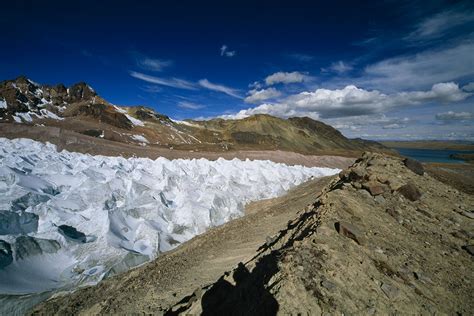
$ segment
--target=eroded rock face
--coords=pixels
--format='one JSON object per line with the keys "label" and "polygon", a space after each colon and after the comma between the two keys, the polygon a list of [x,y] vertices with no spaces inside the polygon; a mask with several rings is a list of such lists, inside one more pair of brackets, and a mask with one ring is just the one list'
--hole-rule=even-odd
{"label": "eroded rock face", "polygon": [[0,269],[1,269],[11,264],[13,260],[12,250],[10,244],[5,241],[1,240],[0,241]]}

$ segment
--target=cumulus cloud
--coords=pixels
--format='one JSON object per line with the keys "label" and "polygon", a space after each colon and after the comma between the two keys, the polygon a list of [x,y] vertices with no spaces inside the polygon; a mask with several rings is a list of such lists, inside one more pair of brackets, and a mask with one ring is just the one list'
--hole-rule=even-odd
{"label": "cumulus cloud", "polygon": [[463,90],[469,92],[470,92],[474,91],[474,82],[471,82],[467,84],[462,87]]}
{"label": "cumulus cloud", "polygon": [[293,83],[300,83],[309,79],[309,78],[310,77],[303,73],[296,71],[292,72],[278,72],[271,75],[265,78],[265,82],[268,86],[280,83],[286,84]]}
{"label": "cumulus cloud", "polygon": [[254,82],[249,84],[248,87],[254,89],[260,89],[262,88],[262,84],[258,81],[256,81]]}
{"label": "cumulus cloud", "polygon": [[342,61],[332,63],[328,68],[322,68],[321,71],[324,72],[334,72],[340,74],[345,73],[352,70],[353,68],[352,66]]}
{"label": "cumulus cloud", "polygon": [[266,89],[260,89],[262,90],[254,89],[249,91],[248,93],[249,95],[243,100],[247,103],[259,103],[263,101],[281,96],[281,92],[280,92],[274,88],[268,88]]}
{"label": "cumulus cloud", "polygon": [[139,72],[131,71],[130,74],[133,77],[147,82],[165,86],[182,89],[191,90],[197,90],[197,87],[195,83],[181,79],[175,78],[162,78],[154,76],[144,74]]}
{"label": "cumulus cloud", "polygon": [[461,121],[474,120],[474,113],[464,112],[459,112],[447,111],[449,112],[440,113],[436,114],[436,118],[437,120],[446,121]]}
{"label": "cumulus cloud", "polygon": [[415,105],[432,102],[444,103],[455,102],[464,100],[471,95],[461,90],[457,84],[450,82],[446,83],[440,83],[433,85],[431,89],[427,91],[419,91],[403,92],[391,94],[384,94],[377,90],[370,91],[351,85],[347,86],[342,89],[318,89],[313,92],[302,92],[288,97],[278,103],[265,103],[253,108],[242,110],[234,115],[237,117],[243,117],[258,114],[269,114],[282,117],[299,116],[309,116],[315,118],[319,117],[323,118],[357,116],[384,112],[395,107]]}
{"label": "cumulus cloud", "polygon": [[365,68],[363,77],[356,80],[365,87],[399,90],[418,88],[425,88],[439,82],[444,82],[456,80],[460,78],[470,77],[474,76],[474,42],[465,42],[456,46],[435,50],[427,50],[414,55],[400,56],[384,60],[368,66]]}
{"label": "cumulus cloud", "polygon": [[242,98],[236,89],[228,87],[224,85],[212,83],[206,79],[202,79],[197,82],[200,86],[205,88],[211,90],[224,93],[230,96],[237,98]]}
{"label": "cumulus cloud", "polygon": [[226,45],[222,45],[220,49],[220,55],[223,56],[228,57],[232,57],[236,55],[236,51],[235,50],[233,51],[228,50],[228,46]]}
{"label": "cumulus cloud", "polygon": [[179,102],[178,102],[177,106],[184,109],[194,110],[198,110],[207,107],[201,104],[198,104],[186,101],[181,101]]}

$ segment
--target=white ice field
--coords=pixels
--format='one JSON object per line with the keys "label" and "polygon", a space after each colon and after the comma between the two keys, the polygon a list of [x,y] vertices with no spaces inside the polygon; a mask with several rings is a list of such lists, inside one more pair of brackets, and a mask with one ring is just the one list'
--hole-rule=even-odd
{"label": "white ice field", "polygon": [[218,160],[210,161],[205,159],[177,160],[94,156],[64,151],[58,152],[55,146],[26,139],[9,140],[0,137],[0,294],[17,294],[36,293],[59,288],[67,289],[80,285],[96,283],[105,276],[122,271],[156,257],[160,253],[171,249],[208,229],[243,215],[245,204],[251,201],[275,197],[282,194],[292,187],[314,177],[333,175],[341,170],[335,169],[293,166],[265,161]]}

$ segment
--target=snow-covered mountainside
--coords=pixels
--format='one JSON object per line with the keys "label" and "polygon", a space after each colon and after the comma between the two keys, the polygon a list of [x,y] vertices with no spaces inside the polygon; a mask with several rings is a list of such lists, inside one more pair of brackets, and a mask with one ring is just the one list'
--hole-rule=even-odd
{"label": "snow-covered mountainside", "polygon": [[19,294],[38,292],[58,288],[68,288],[78,285],[95,283],[108,274],[113,274],[149,260],[212,227],[243,215],[244,205],[250,201],[274,197],[283,193],[290,188],[310,178],[336,174],[339,169],[297,167],[267,161],[216,160],[175,160],[94,156],[64,151],[58,152],[55,146],[26,139],[10,140],[0,137],[0,293]]}

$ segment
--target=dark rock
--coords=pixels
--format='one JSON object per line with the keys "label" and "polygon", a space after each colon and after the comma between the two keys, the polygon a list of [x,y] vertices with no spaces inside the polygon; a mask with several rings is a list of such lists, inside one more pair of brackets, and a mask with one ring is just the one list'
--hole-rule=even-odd
{"label": "dark rock", "polygon": [[25,234],[37,231],[38,227],[38,222],[39,216],[35,214],[27,212],[16,213],[9,211],[0,211],[0,235],[21,234]]}
{"label": "dark rock", "polygon": [[367,171],[364,168],[360,167],[354,167],[356,168],[352,168],[349,174],[349,180],[354,181],[360,180],[364,179],[367,175]]}
{"label": "dark rock", "polygon": [[73,85],[69,88],[69,97],[71,102],[76,102],[84,100],[88,100],[95,96],[96,96],[96,94],[94,90],[84,82],[80,82]]}
{"label": "dark rock", "polygon": [[40,255],[44,253],[53,253],[58,251],[61,247],[59,243],[55,240],[41,239],[28,236],[21,236],[16,239],[15,244],[15,256],[17,260],[26,258],[31,256]]}
{"label": "dark rock", "polygon": [[426,216],[427,217],[432,218],[432,216],[430,212],[424,207],[418,207],[417,206],[416,211]]}
{"label": "dark rock", "polygon": [[335,223],[335,228],[339,234],[340,234],[353,240],[360,245],[366,244],[365,243],[365,239],[361,231],[355,225],[342,221]]}
{"label": "dark rock", "polygon": [[322,282],[321,280],[321,286],[328,290],[328,291],[332,291],[336,288],[336,284],[335,284],[332,282],[327,280],[323,280]]}
{"label": "dark rock", "polygon": [[418,161],[410,158],[406,158],[404,161],[404,165],[410,170],[415,173],[419,175],[423,175],[424,173],[424,168],[422,164]]}
{"label": "dark rock", "polygon": [[372,196],[374,196],[382,194],[385,192],[385,187],[381,184],[377,182],[373,181],[369,182],[367,182],[362,185]]}
{"label": "dark rock", "polygon": [[398,296],[399,292],[399,289],[393,286],[386,283],[384,283],[381,285],[381,289],[386,296],[390,299],[394,299]]}
{"label": "dark rock", "polygon": [[401,213],[397,210],[393,208],[388,208],[386,211],[389,215],[393,217],[396,221],[400,223],[402,220]]}
{"label": "dark rock", "polygon": [[382,195],[379,195],[375,196],[374,200],[378,203],[381,204],[385,203],[385,199]]}
{"label": "dark rock", "polygon": [[100,137],[102,135],[104,131],[103,130],[99,130],[91,129],[90,130],[86,130],[81,133],[88,136],[96,137]]}
{"label": "dark rock", "polygon": [[470,255],[474,256],[474,245],[466,245],[461,248],[463,249],[469,253]]}
{"label": "dark rock", "polygon": [[415,185],[414,183],[410,182],[408,184],[404,185],[398,189],[398,192],[404,196],[406,198],[411,201],[416,201],[420,199],[422,195],[421,193]]}
{"label": "dark rock", "polygon": [[0,240],[0,269],[5,267],[12,263],[13,259],[12,250],[10,244],[2,240]]}
{"label": "dark rock", "polygon": [[58,228],[59,232],[64,236],[75,241],[86,243],[87,241],[87,237],[84,233],[79,231],[75,228],[71,226],[65,225],[59,225]]}

